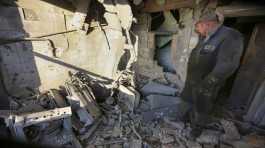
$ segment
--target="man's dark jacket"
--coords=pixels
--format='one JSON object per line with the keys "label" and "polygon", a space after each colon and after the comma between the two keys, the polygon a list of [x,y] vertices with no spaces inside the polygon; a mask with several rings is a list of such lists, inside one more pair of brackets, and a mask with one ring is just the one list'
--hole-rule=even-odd
{"label": "man's dark jacket", "polygon": [[240,58],[243,51],[243,39],[242,34],[232,28],[221,26],[206,40],[201,40],[196,47],[192,52],[189,59],[187,77],[184,90],[181,95],[183,99],[193,104],[197,113],[207,114],[212,111],[213,103],[220,88],[224,83],[228,77],[232,75],[238,67],[240,62]]}

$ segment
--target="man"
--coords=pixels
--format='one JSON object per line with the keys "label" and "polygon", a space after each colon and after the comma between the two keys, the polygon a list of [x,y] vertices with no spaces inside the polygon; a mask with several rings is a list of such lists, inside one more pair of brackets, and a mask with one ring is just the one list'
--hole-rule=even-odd
{"label": "man", "polygon": [[240,62],[240,58],[243,50],[243,38],[241,34],[237,31],[231,28],[226,27],[221,24],[218,20],[217,15],[213,12],[209,12],[202,15],[199,20],[195,25],[195,31],[200,35],[200,40],[198,44],[191,54],[189,59],[188,66],[187,78],[186,82],[185,87],[181,95],[183,99],[191,103],[193,107],[193,123],[197,125],[205,125],[211,122],[209,114],[213,111],[214,104],[219,91],[227,79],[229,77],[233,74],[238,67]]}

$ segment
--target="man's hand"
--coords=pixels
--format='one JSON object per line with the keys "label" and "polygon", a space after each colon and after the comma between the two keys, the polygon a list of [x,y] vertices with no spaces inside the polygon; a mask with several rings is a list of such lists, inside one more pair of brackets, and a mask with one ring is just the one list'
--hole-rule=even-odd
{"label": "man's hand", "polygon": [[216,77],[212,75],[208,75],[201,83],[200,85],[199,83],[198,92],[198,93],[202,94],[206,97],[209,97],[213,95],[211,94],[213,94],[216,87],[219,81],[217,77],[216,79]]}

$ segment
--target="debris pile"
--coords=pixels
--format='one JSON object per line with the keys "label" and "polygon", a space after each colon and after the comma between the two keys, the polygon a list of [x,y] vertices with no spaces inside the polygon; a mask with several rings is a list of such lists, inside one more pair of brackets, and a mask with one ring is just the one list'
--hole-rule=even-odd
{"label": "debris pile", "polygon": [[[213,126],[203,128],[200,136],[195,138],[192,134],[192,128],[190,124],[183,121],[183,117],[189,109],[188,105],[175,96],[176,90],[153,82],[149,82],[140,90],[141,94],[134,87],[132,74],[127,71],[123,71],[115,82],[111,84],[107,84],[103,87],[94,87],[97,86],[103,86],[104,84],[89,76],[80,72],[70,75],[70,78],[60,90],[53,89],[43,93],[19,100],[13,100],[12,105],[12,111],[7,113],[5,117],[6,124],[11,132],[12,137],[18,140],[30,142],[45,145],[79,148],[83,147],[92,148],[103,148],[107,147],[114,148],[213,148],[239,148],[243,147],[250,148],[263,148],[265,145],[265,138],[254,133],[242,136],[233,122],[222,119]],[[102,88],[109,89],[104,91],[110,94],[104,98],[96,98],[94,92],[100,92]]]}
{"label": "debris pile", "polygon": [[35,95],[29,98],[25,98],[22,100],[15,100],[12,103],[12,110],[7,113],[4,117],[6,125],[9,129],[13,138],[20,141],[24,142],[28,142],[35,143],[42,145],[48,145],[70,147],[79,147],[81,146],[79,142],[74,134],[72,130],[71,118],[73,111],[72,113],[71,107],[66,104],[64,98],[62,98],[57,90],[51,90],[40,95]]}

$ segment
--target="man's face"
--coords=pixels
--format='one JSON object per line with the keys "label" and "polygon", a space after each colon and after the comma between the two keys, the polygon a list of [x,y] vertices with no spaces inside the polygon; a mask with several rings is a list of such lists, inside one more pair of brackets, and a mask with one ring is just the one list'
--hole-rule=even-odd
{"label": "man's face", "polygon": [[207,22],[200,21],[196,23],[195,26],[195,32],[196,32],[202,36],[206,36],[207,34],[208,28],[209,28],[207,24]]}

